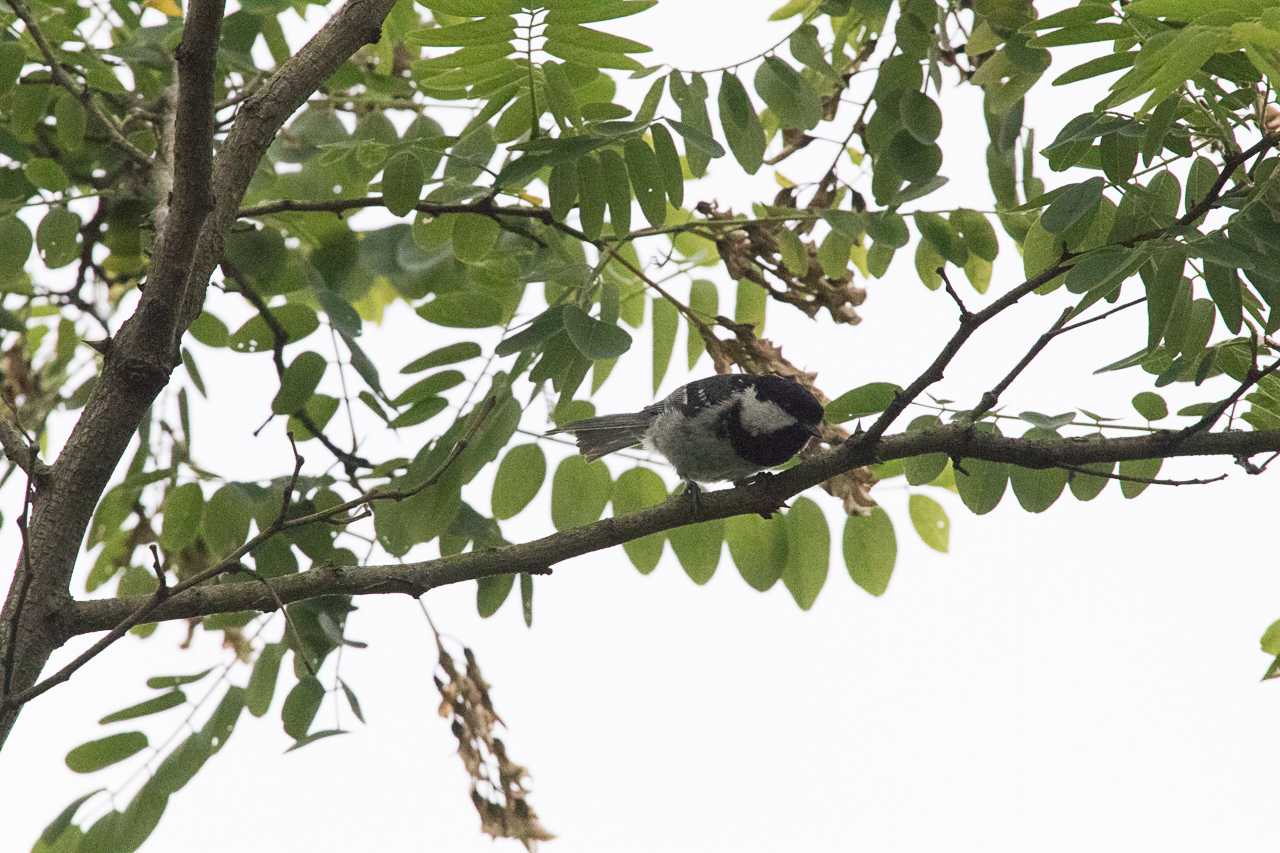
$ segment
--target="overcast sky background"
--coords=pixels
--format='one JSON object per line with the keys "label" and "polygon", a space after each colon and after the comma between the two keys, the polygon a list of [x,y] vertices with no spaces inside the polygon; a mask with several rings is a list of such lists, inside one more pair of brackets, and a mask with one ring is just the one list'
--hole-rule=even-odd
{"label": "overcast sky background", "polygon": [[[1251,478],[1222,461],[1166,464],[1165,477],[1231,473],[1226,482],[1194,488],[1150,488],[1136,501],[1123,500],[1114,484],[1089,505],[1066,497],[1040,517],[1023,513],[1010,493],[991,515],[976,519],[952,496],[932,490],[952,515],[952,554],[930,552],[909,528],[901,479],[874,492],[898,524],[900,559],[887,595],[874,600],[851,583],[839,558],[839,509],[817,492],[836,528],[829,580],[811,613],[799,613],[782,585],[762,595],[744,585],[725,553],[717,576],[703,589],[689,582],[670,553],[649,577],[638,576],[619,549],[572,560],[537,582],[535,628],[528,631],[511,603],[491,620],[478,619],[471,583],[434,591],[426,599],[437,625],[475,649],[505,723],[509,753],[532,771],[532,804],[558,838],[550,851],[961,850],[1200,849],[1275,850],[1280,834],[1273,816],[1280,686],[1258,683],[1268,661],[1258,650],[1258,635],[1280,612],[1280,575],[1268,532],[1275,521],[1276,477]],[[369,725],[334,738],[288,755],[276,705],[263,721],[243,716],[228,744],[170,804],[148,850],[487,851],[447,725],[436,716],[432,639],[416,606],[408,599],[367,597],[349,627],[370,649],[345,653],[341,674],[359,691]],[[226,657],[207,637],[182,653],[183,628],[169,625],[152,641],[126,640],[26,709],[3,755],[9,806],[0,825],[0,850],[25,849],[65,803],[101,784],[120,785],[132,764],[84,779],[64,768],[66,750],[101,733],[99,716],[148,696],[148,676],[199,670]],[[955,309],[945,295],[923,289],[904,251],[885,280],[871,282],[861,327],[830,327],[771,304],[767,332],[832,395],[871,380],[907,382],[923,369],[954,325]],[[1143,377],[1133,372],[1092,377],[1091,370],[1134,349],[1146,319],[1134,312],[1089,327],[1053,344],[1006,395],[1007,409],[1055,412],[1078,406],[1140,422],[1127,403]],[[199,458],[247,478],[288,466],[282,424],[252,438],[274,390],[265,357],[216,355],[200,348],[201,367],[216,407],[196,414]],[[686,68],[716,66],[758,52],[792,27],[763,21],[776,2],[667,2],[615,29],[655,46],[654,58]],[[1026,303],[979,334],[935,394],[971,401],[1006,372],[1064,305],[1055,297]],[[944,90],[947,189],[925,200],[927,207],[989,206],[977,90]],[[597,399],[601,411],[633,409],[649,401],[648,339],[644,334]],[[737,205],[774,192],[767,169],[751,180],[723,159],[708,184],[687,189],[685,197]],[[392,369],[429,349],[406,313],[365,336],[363,346]],[[1028,110],[1043,142],[1092,101],[1085,90],[1052,90],[1042,82]],[[550,531],[545,494],[503,531],[517,542]],[[817,176],[834,147],[820,143],[782,169],[796,180]],[[1005,244],[991,288],[996,295],[1022,279],[1015,250]],[[156,743],[176,726],[166,715],[144,725]],[[0,534],[0,551],[15,556],[18,537],[10,524]],[[64,663],[90,640],[82,637],[54,657]],[[487,507],[487,480],[470,493]]]}

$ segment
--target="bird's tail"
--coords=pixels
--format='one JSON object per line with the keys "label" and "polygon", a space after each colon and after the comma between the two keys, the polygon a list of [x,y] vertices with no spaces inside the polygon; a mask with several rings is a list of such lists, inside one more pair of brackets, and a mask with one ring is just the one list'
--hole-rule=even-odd
{"label": "bird's tail", "polygon": [[588,461],[592,461],[610,453],[640,444],[656,413],[646,412],[608,415],[575,421],[548,432],[547,435],[562,433],[572,434],[576,438],[579,451]]}

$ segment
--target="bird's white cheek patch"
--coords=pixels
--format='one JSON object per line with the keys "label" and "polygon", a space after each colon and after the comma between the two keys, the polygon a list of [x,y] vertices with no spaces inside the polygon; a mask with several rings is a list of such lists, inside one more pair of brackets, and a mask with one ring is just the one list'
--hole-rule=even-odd
{"label": "bird's white cheek patch", "polygon": [[767,434],[787,428],[795,423],[795,418],[788,414],[773,402],[760,400],[753,388],[742,397],[740,416],[742,426],[749,433],[753,435]]}

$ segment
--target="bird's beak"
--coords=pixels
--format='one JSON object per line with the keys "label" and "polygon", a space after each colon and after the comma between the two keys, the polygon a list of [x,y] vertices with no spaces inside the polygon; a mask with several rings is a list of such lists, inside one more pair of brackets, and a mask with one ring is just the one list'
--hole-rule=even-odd
{"label": "bird's beak", "polygon": [[815,438],[820,439],[822,438],[822,434],[821,430],[820,425],[814,425],[807,428],[808,433]]}

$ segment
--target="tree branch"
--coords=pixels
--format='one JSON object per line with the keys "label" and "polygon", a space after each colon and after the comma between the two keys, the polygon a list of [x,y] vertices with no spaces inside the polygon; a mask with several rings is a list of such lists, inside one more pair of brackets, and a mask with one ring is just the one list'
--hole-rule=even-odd
{"label": "tree branch", "polygon": [[4,455],[36,481],[48,475],[49,467],[39,459],[38,450],[12,418],[12,413],[6,411],[4,406],[0,411],[0,444],[3,448]]}
{"label": "tree branch", "polygon": [[[543,572],[558,562],[697,521],[761,512],[838,474],[868,464],[931,453],[1004,462],[1035,468],[1062,467],[1146,458],[1215,455],[1236,457],[1280,450],[1280,431],[1206,433],[1179,440],[1173,432],[1121,438],[1087,437],[1032,440],[993,435],[959,423],[871,440],[865,433],[813,459],[751,485],[702,494],[700,516],[692,518],[687,499],[677,496],[658,506],[629,515],[605,519],[529,542],[414,563],[367,566],[320,566],[301,573],[270,579],[271,593],[258,584],[204,585],[171,595],[148,613],[148,621],[165,621],[240,610],[270,610],[282,603],[333,594],[357,595],[399,593],[416,596],[437,587],[492,575]],[[134,597],[76,602],[66,607],[59,629],[67,636],[109,629],[149,599]]]}
{"label": "tree branch", "polygon": [[[171,212],[153,250],[147,286],[136,310],[108,345],[102,372],[63,449],[35,497],[22,558],[32,567],[24,608],[19,613],[13,593],[6,599],[0,621],[20,620],[12,642],[17,651],[4,657],[13,661],[13,671],[6,676],[13,690],[21,691],[35,683],[50,654],[62,642],[49,625],[52,617],[70,600],[69,585],[84,531],[110,477],[142,420],[177,363],[177,310],[199,237],[212,204],[208,178],[212,151],[212,111],[215,64],[225,0],[191,0],[187,8],[177,60],[179,82],[174,195]],[[17,707],[8,702],[0,704],[0,746],[16,720]]]}
{"label": "tree branch", "polygon": [[43,56],[55,82],[76,97],[83,105],[88,113],[100,122],[115,145],[131,159],[143,166],[150,166],[153,159],[127,139],[113,117],[104,112],[88,86],[78,86],[67,73],[27,7],[22,0],[8,0],[8,4],[25,25],[28,33]]}

